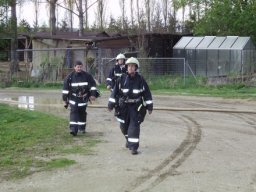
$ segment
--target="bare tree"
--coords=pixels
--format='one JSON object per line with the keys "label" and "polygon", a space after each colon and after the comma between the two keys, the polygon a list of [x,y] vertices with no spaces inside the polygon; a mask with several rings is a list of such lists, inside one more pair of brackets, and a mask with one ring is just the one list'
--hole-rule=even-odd
{"label": "bare tree", "polygon": [[184,26],[185,20],[185,7],[187,3],[187,0],[180,0],[179,5],[182,9],[182,22]]}
{"label": "bare tree", "polygon": [[56,4],[58,0],[47,0],[50,6],[50,19],[49,21],[50,25],[49,23],[51,34],[52,35],[56,35],[56,13],[55,15],[56,8]]}
{"label": "bare tree", "polygon": [[119,4],[121,9],[121,14],[122,16],[121,15],[122,19],[122,29],[125,29],[125,0],[119,0]]}
{"label": "bare tree", "polygon": [[161,6],[159,2],[158,1],[154,9],[155,10],[154,15],[152,18],[152,22],[151,20],[152,26],[152,31],[155,32],[162,32],[163,30],[163,25],[161,15],[162,10]]}
{"label": "bare tree", "polygon": [[145,2],[146,15],[147,19],[147,28],[150,33],[151,30],[151,12],[150,1],[152,0],[144,0]]}
{"label": "bare tree", "polygon": [[208,0],[191,0],[192,8],[193,9],[192,12],[193,10],[196,14],[196,18],[194,18],[198,21],[201,17],[202,14],[203,16],[211,5],[211,3],[214,1]]}
{"label": "bare tree", "polygon": [[38,14],[39,10],[39,1],[37,0],[33,0],[35,13],[35,18],[34,27],[37,28],[39,27],[38,21],[38,17],[39,13]]}
{"label": "bare tree", "polygon": [[131,22],[132,29],[134,27],[134,23],[133,12],[133,8],[134,10],[133,5],[133,0],[130,0],[130,8]]}
{"label": "bare tree", "polygon": [[147,24],[147,29],[150,33],[151,29],[151,21],[154,16],[155,8],[155,0],[144,0],[145,6],[145,12]]}
{"label": "bare tree", "polygon": [[80,37],[83,36],[83,29],[84,31],[83,23],[84,25],[83,20],[83,15],[84,15],[83,11],[82,0],[78,0],[78,4],[77,9],[78,7],[79,22],[79,35]]}
{"label": "bare tree", "polygon": [[152,23],[151,21],[155,14],[156,14],[155,11],[156,13],[156,8],[155,3],[156,5],[156,0],[150,0],[150,10],[151,8],[150,13],[150,23],[152,26],[151,22]]}
{"label": "bare tree", "polygon": [[89,28],[88,17],[89,19],[88,12],[89,7],[90,8],[100,0],[95,0],[94,2],[89,5],[88,2],[88,0],[84,0],[85,2],[85,11],[84,9],[85,17],[85,28],[88,29]]}
{"label": "bare tree", "polygon": [[[100,1],[100,0],[95,0],[92,4],[88,5],[88,0],[69,0],[72,4],[72,9],[69,8],[64,6],[61,4],[56,3],[58,6],[62,8],[68,10],[66,11],[70,11],[70,14],[73,15],[77,16],[79,19],[79,36],[81,36],[83,35],[84,23],[84,13],[85,15],[85,23],[86,29],[88,26],[88,9],[92,7],[95,4]],[[78,12],[78,13],[73,9],[73,5],[75,5]],[[85,3],[83,6],[83,2],[85,2]],[[46,0],[48,1],[50,0]],[[84,6],[84,8],[82,7]],[[101,0],[102,1],[104,0]]]}
{"label": "bare tree", "polygon": [[175,32],[176,30],[177,16],[177,12],[179,8],[179,0],[172,0],[173,11],[174,12],[169,15],[170,16],[170,20],[169,18],[170,22],[171,26],[170,25],[171,31]]}
{"label": "bare tree", "polygon": [[182,31],[184,30],[185,20],[185,8],[189,1],[187,0],[173,0],[174,4],[175,16],[175,21],[176,19],[176,11],[181,8],[182,10],[182,22],[181,27],[180,25]]}
{"label": "bare tree", "polygon": [[98,0],[98,4],[97,11],[98,21],[99,29],[102,30],[104,29],[104,25],[103,25],[105,18],[105,0]]}
{"label": "bare tree", "polygon": [[68,18],[69,22],[68,20],[69,26],[71,31],[73,31],[73,18],[74,4],[74,0],[64,0],[64,3],[67,8],[67,11],[66,9],[68,16]]}
{"label": "bare tree", "polygon": [[88,27],[88,0],[84,0],[85,2],[85,6],[84,4],[85,9],[84,14],[85,12],[85,20],[84,18],[85,22],[85,29],[88,29],[89,25]]}
{"label": "bare tree", "polygon": [[[84,14],[83,9],[83,0],[70,0],[70,4],[72,4],[72,8],[73,8],[73,4],[75,4],[78,11],[78,14],[74,12],[74,10],[67,8],[64,9],[68,9],[66,10],[70,11],[71,16],[73,14],[75,14],[77,17],[78,15],[79,23],[79,35],[80,37],[83,36],[83,32],[84,28],[83,24],[85,23],[83,21],[84,17],[83,19]],[[57,4],[60,6],[62,5]]]}
{"label": "bare tree", "polygon": [[136,1],[137,12],[137,16],[138,28],[140,28],[140,18],[141,20],[140,15],[140,11],[139,0]]}
{"label": "bare tree", "polygon": [[[23,7],[26,2],[31,2],[33,5],[33,9],[32,9],[34,12],[35,20],[33,25],[34,29],[38,29],[39,25],[38,24],[38,18],[39,4],[39,0],[16,0],[17,7],[19,8],[19,14],[22,14],[23,13],[22,10]],[[20,17],[20,15],[17,16]]]}
{"label": "bare tree", "polygon": [[167,28],[167,24],[168,12],[168,0],[161,0],[162,10],[163,17],[164,21],[164,28],[166,29]]}
{"label": "bare tree", "polygon": [[11,0],[9,1],[9,5],[11,8],[11,29],[12,33],[11,46],[11,60],[10,69],[11,75],[16,72],[18,71],[18,64],[17,53],[16,51],[18,47],[17,34],[17,22],[16,5],[16,0]]}

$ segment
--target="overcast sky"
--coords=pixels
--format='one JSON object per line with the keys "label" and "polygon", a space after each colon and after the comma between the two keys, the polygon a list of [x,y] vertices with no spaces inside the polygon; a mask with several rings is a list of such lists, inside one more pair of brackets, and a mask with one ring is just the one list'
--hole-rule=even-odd
{"label": "overcast sky", "polygon": [[[35,14],[34,7],[33,3],[29,2],[25,2],[22,7],[17,6],[17,12],[18,22],[23,19],[24,19],[29,22],[29,23],[32,27],[35,20]],[[106,0],[106,19],[108,19],[107,23],[108,22],[111,14],[114,18],[121,16],[121,13],[119,4],[119,0]],[[45,3],[40,4],[39,15],[38,21],[40,26],[44,23],[48,25],[49,12],[49,8],[47,4]],[[97,5],[98,4],[94,4],[93,6],[89,8],[89,19],[90,25],[94,23],[95,19],[95,12]],[[64,17],[64,9],[60,7],[58,7],[56,16],[59,23]],[[78,17],[74,15],[74,27],[78,27]],[[89,1],[89,5],[96,1],[94,0]],[[60,3],[64,0],[60,0],[58,2]],[[125,5],[129,7],[129,4]]]}
{"label": "overcast sky", "polygon": [[[29,1],[25,1],[22,6],[17,6],[17,14],[18,22],[23,19],[24,19],[28,22],[32,27],[35,21],[35,17],[34,4]],[[121,13],[119,0],[105,0],[105,10],[106,8],[105,14],[106,22],[109,23],[110,19],[110,15],[111,15],[116,19],[119,17],[121,17]],[[38,23],[39,21],[39,26],[42,26],[42,24],[46,24],[48,27],[49,21],[49,7],[45,0],[41,0],[41,2],[45,2],[40,4],[39,14]],[[95,14],[97,6],[96,0],[89,0],[88,6],[89,6],[93,4],[94,5],[89,8],[88,12],[89,16],[89,25],[93,25],[95,22]],[[62,7],[57,6],[56,15],[58,24],[59,22],[60,24],[62,20],[67,18],[68,17],[65,18],[65,9],[61,8]],[[130,14],[130,0],[125,0],[126,4],[125,5],[125,15],[129,20]],[[78,17],[74,15],[74,26],[72,27],[78,28]],[[177,13],[178,18],[180,17],[181,19],[181,11],[180,9]],[[143,2],[145,1],[140,0],[140,8],[143,8]],[[58,0],[58,3],[62,5],[64,0]],[[136,7],[135,2],[136,4],[136,1],[132,1],[134,2],[134,7]],[[136,13],[136,11],[134,11],[134,17]],[[161,0],[155,0],[157,1],[155,2],[159,1]]]}

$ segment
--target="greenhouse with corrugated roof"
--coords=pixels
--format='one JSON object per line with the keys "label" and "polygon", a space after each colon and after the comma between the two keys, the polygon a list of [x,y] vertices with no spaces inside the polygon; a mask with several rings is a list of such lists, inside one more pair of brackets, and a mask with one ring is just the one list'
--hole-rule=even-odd
{"label": "greenhouse with corrugated roof", "polygon": [[255,73],[256,69],[256,56],[255,45],[250,37],[229,36],[223,37],[212,36],[198,37],[190,37],[186,36],[181,38],[179,42],[173,47],[173,57],[180,57],[185,58],[186,62],[186,74],[191,74],[199,76],[215,77],[218,76],[226,76],[234,74],[241,74],[239,75]]}

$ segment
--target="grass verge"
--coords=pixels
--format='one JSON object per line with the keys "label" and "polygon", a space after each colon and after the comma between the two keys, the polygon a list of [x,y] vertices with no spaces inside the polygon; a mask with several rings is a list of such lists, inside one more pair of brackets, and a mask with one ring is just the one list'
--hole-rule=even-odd
{"label": "grass verge", "polygon": [[92,136],[86,136],[78,137],[75,139],[67,133],[68,121],[64,119],[50,115],[45,114],[40,112],[24,110],[2,104],[0,104],[0,174],[0,180],[7,179],[20,178],[36,172],[54,169],[71,165],[77,163],[73,160],[65,157],[66,154],[77,153],[85,155],[92,153],[94,147],[99,141],[98,137]]}
{"label": "grass verge", "polygon": [[154,94],[180,95],[203,96],[221,97],[225,98],[229,98],[252,99],[256,99],[256,87],[250,85],[242,82],[225,84],[209,85],[207,84],[207,80],[204,78],[197,78],[197,81],[193,78],[187,78],[185,84],[183,79],[179,77],[174,77],[164,76],[162,77],[156,77],[148,79],[148,83],[151,89]]}
{"label": "grass verge", "polygon": [[204,96],[217,97],[237,99],[247,99],[256,100],[256,88],[254,87],[242,87],[238,88],[227,86],[221,87],[223,86],[215,86],[209,87],[201,87],[190,89],[191,88],[186,89],[178,88],[167,89],[163,89],[153,90],[153,94],[157,94],[174,95],[181,95],[200,96]]}

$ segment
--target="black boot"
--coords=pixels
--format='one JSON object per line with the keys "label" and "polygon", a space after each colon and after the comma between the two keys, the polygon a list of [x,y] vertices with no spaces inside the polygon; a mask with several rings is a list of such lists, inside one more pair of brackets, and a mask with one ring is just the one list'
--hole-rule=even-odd
{"label": "black boot", "polygon": [[71,131],[70,134],[74,136],[78,136],[76,135],[78,134],[73,131]]}
{"label": "black boot", "polygon": [[132,155],[137,155],[138,153],[139,152],[135,149],[132,149],[131,152]]}

